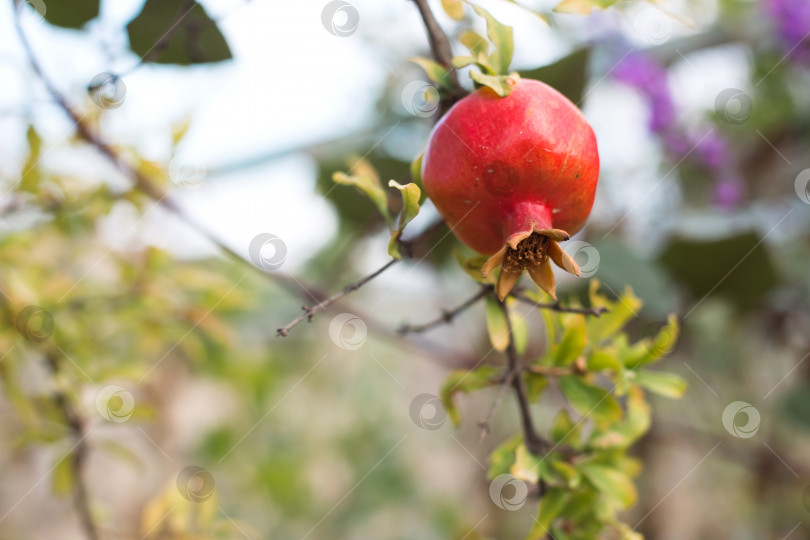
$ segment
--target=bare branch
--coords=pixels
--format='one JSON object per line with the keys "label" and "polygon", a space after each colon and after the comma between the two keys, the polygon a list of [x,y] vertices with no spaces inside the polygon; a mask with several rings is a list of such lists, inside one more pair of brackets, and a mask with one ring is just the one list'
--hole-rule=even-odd
{"label": "bare branch", "polygon": [[457,307],[451,310],[444,310],[440,316],[433,320],[420,325],[411,325],[407,324],[402,326],[398,331],[401,334],[420,333],[442,325],[451,323],[455,317],[474,305],[483,298],[485,297],[488,292],[492,290],[492,286],[486,285],[481,287],[479,291],[473,296]]}
{"label": "bare branch", "polygon": [[550,310],[565,313],[575,313],[599,317],[600,315],[609,311],[606,307],[585,308],[562,306],[559,302],[553,303],[540,303],[526,296],[519,291],[515,291],[508,295],[520,301],[531,305],[537,308]]}
{"label": "bare branch", "polygon": [[315,314],[325,309],[348,294],[358,289],[376,277],[401,260],[402,259],[392,259],[383,266],[374,272],[355,282],[348,285],[341,291],[329,297],[313,307],[303,306],[304,313],[283,327],[277,329],[277,335],[282,336],[287,336],[290,330],[298,324],[305,320],[311,322]]}

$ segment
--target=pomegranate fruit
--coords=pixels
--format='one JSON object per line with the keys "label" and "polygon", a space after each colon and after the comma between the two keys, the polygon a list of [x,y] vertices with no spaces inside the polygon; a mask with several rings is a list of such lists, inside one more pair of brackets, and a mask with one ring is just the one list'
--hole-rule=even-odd
{"label": "pomegranate fruit", "polygon": [[558,246],[582,227],[592,209],[599,172],[599,160],[595,135],[579,109],[559,92],[542,82],[525,79],[510,79],[512,92],[503,98],[487,87],[481,88],[456,103],[436,125],[431,133],[422,162],[422,180],[425,191],[456,236],[464,243],[482,254],[491,255],[482,269],[484,276],[497,267],[501,268],[496,287],[497,296],[503,300],[526,269],[536,284],[556,300],[555,281],[550,262],[573,274],[580,275],[578,264]]}

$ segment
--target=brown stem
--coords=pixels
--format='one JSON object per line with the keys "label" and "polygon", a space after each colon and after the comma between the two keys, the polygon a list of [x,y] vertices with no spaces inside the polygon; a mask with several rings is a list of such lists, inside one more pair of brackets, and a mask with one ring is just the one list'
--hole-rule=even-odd
{"label": "brown stem", "polygon": [[449,40],[439,24],[436,20],[428,4],[427,0],[413,0],[419,11],[427,31],[430,46],[434,60],[448,70],[454,86],[459,87],[459,82],[455,71],[452,65],[452,52]]}
{"label": "brown stem", "polygon": [[575,313],[589,315],[599,317],[600,315],[609,311],[606,307],[585,308],[562,306],[559,302],[551,303],[540,303],[524,295],[519,291],[514,291],[508,295],[520,301],[531,305],[537,308],[550,310],[565,313]]}
{"label": "brown stem", "polygon": [[509,339],[506,351],[509,369],[509,373],[503,385],[511,384],[516,394],[519,407],[522,427],[524,435],[524,443],[530,452],[540,457],[550,445],[536,431],[533,423],[525,380],[521,375],[525,368],[516,351],[509,314],[505,302],[499,302],[506,323]]}
{"label": "brown stem", "polygon": [[287,336],[290,330],[298,324],[305,320],[311,322],[315,314],[325,309],[348,294],[358,289],[376,277],[401,260],[402,259],[392,259],[374,272],[366,276],[359,280],[348,285],[341,291],[333,295],[313,307],[303,306],[304,313],[283,327],[277,329],[277,335],[282,336]]}
{"label": "brown stem", "polygon": [[483,298],[492,290],[492,285],[486,285],[481,287],[479,291],[473,296],[457,307],[451,310],[444,310],[440,316],[433,320],[420,325],[404,325],[398,330],[400,334],[417,333],[421,333],[444,324],[448,324],[452,322],[455,317],[474,305]]}

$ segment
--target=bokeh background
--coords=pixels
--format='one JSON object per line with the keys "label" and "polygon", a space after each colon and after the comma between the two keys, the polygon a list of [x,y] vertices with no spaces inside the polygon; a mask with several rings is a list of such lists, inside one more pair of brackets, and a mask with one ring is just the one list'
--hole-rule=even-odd
{"label": "bokeh background", "polygon": [[[278,338],[275,332],[308,304],[385,264],[388,231],[370,201],[330,179],[352,155],[363,156],[387,178],[405,181],[438,113],[437,95],[409,56],[429,56],[425,30],[412,2],[231,0],[177,1],[103,0],[97,17],[91,1],[0,4],[0,449],[0,538],[88,539],[86,519],[93,519],[99,538],[519,538],[529,528],[533,504],[511,513],[492,504],[485,473],[489,451],[518,430],[515,405],[508,399],[483,442],[476,426],[495,397],[495,389],[460,398],[463,426],[455,430],[434,398],[448,368],[468,365],[490,351],[480,305],[448,325],[419,336],[398,337],[397,326],[430,320],[477,290],[451,256],[457,242],[441,228],[418,258],[393,267],[330,311]],[[681,341],[662,367],[689,379],[690,389],[682,401],[654,400],[654,427],[633,452],[644,461],[639,504],[624,518],[651,539],[810,539],[810,189],[810,5],[804,0],[696,0],[622,3],[587,15],[551,13],[555,2],[480,0],[515,36],[514,70],[551,83],[580,105],[597,133],[603,168],[592,218],[576,239],[592,246],[582,254],[608,292],[631,286],[645,304],[630,330],[637,336],[675,312],[684,326]],[[47,77],[86,123],[128,163],[163,186],[186,220],[133,189],[131,178],[75,134],[75,126],[36,75],[18,36],[19,25]],[[484,28],[470,9],[466,21],[455,21],[430,4],[451,39],[463,28]],[[535,414],[544,430],[561,402],[553,393]],[[565,297],[587,289],[587,280],[558,275]],[[425,229],[437,216],[429,202],[409,230]],[[166,31],[190,5],[194,12],[166,37]],[[223,253],[212,237],[261,270]],[[527,311],[528,322],[541,335],[542,319]]]}

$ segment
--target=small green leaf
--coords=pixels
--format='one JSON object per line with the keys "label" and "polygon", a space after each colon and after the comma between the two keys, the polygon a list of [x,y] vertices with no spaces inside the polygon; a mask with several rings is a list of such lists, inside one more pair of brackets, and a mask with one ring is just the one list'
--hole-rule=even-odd
{"label": "small green leaf", "polygon": [[203,6],[193,0],[147,0],[139,15],[127,25],[130,47],[135,54],[156,63],[188,65],[223,61],[233,58],[230,49],[215,21],[210,18]]}
{"label": "small green leaf", "polygon": [[446,68],[434,61],[423,57],[410,57],[410,61],[419,65],[431,81],[436,83],[441,87],[448,90],[452,88],[452,84],[448,76],[448,72]]}
{"label": "small green leaf", "polygon": [[488,295],[485,301],[485,309],[487,328],[488,333],[492,347],[497,351],[502,352],[506,350],[510,341],[508,326],[501,307],[499,303]]}
{"label": "small green leaf", "polygon": [[611,427],[607,430],[595,430],[591,437],[590,447],[603,449],[616,448],[627,448],[648,431],[651,421],[651,408],[645,398],[642,390],[634,384],[629,390],[627,400],[627,412],[625,420]]}
{"label": "small green leaf", "polygon": [[605,349],[599,349],[592,352],[587,361],[587,369],[590,371],[599,371],[608,370],[618,372],[622,369],[622,365],[618,360],[615,353]]}
{"label": "small green leaf", "polygon": [[442,6],[447,15],[454,19],[458,21],[463,20],[464,16],[463,2],[460,0],[441,0]]}
{"label": "small green leaf", "polygon": [[489,44],[485,38],[473,30],[466,30],[458,36],[458,40],[469,50],[472,56],[477,58],[480,54],[486,56],[489,48]]}
{"label": "small green leaf", "polygon": [[581,475],[575,467],[566,461],[559,460],[555,460],[550,463],[552,469],[560,476],[563,478],[567,487],[575,490],[579,485],[581,481]]}
{"label": "small green leaf", "polygon": [[472,371],[462,370],[452,371],[443,384],[440,393],[441,400],[451,419],[457,427],[460,423],[460,415],[454,401],[454,397],[456,393],[461,392],[465,393],[496,384],[496,378],[500,370],[493,366],[482,366]]}
{"label": "small green leaf", "polygon": [[97,17],[99,13],[100,0],[72,0],[69,2],[48,2],[44,14],[46,20],[51,24],[66,28],[80,29],[89,21]]}
{"label": "small green leaf", "polygon": [[485,86],[491,89],[500,97],[505,97],[509,95],[514,87],[506,81],[510,76],[490,75],[475,71],[470,71],[470,76],[477,86]]}
{"label": "small green leaf", "polygon": [[545,376],[530,372],[527,372],[523,374],[526,381],[527,395],[529,402],[532,403],[536,402],[543,390],[547,387],[549,379]]}
{"label": "small green leaf", "polygon": [[542,540],[548,537],[553,520],[559,516],[565,506],[569,496],[568,491],[557,487],[548,489],[540,501],[537,517],[533,526],[526,540]]}
{"label": "small green leaf", "polygon": [[515,454],[515,460],[509,471],[512,475],[530,484],[536,484],[539,480],[543,466],[543,460],[529,452],[525,445],[521,443],[516,449]]}
{"label": "small green leaf", "polygon": [[[421,170],[424,153],[422,153],[415,159],[411,163],[409,169],[410,174],[412,182],[416,183],[421,189],[422,187]],[[422,189],[422,196],[420,199],[420,204],[424,202],[426,195]]]}
{"label": "small green leaf", "polygon": [[682,397],[688,386],[687,381],[676,374],[659,372],[644,370],[636,373],[635,379],[638,384],[654,393],[667,397],[676,399]]}
{"label": "small green leaf", "polygon": [[511,63],[513,52],[513,35],[512,28],[501,23],[494,18],[490,13],[479,6],[474,6],[476,13],[484,18],[487,24],[487,34],[495,49],[489,59],[489,63],[498,74],[507,74]]}
{"label": "small green leaf", "polygon": [[499,446],[494,450],[490,456],[490,465],[487,474],[488,479],[493,479],[502,474],[508,473],[516,458],[516,451],[522,442],[522,435],[515,435]]}
{"label": "small green leaf", "polygon": [[586,336],[585,315],[576,315],[566,326],[562,337],[558,343],[552,348],[553,360],[553,365],[565,367],[572,365],[583,352],[586,344]]}
{"label": "small green leaf", "polygon": [[393,180],[389,180],[389,187],[393,187],[399,190],[402,196],[402,209],[399,218],[398,224],[396,229],[392,231],[388,249],[388,254],[395,258],[401,258],[398,242],[405,227],[409,223],[418,215],[420,209],[419,204],[421,193],[420,188],[414,183],[410,183],[406,185],[402,185]]}
{"label": "small green leaf", "polygon": [[580,463],[577,467],[586,479],[596,488],[605,495],[610,503],[619,508],[626,508],[633,505],[637,498],[637,494],[636,489],[630,477],[621,471],[606,465],[586,461]]}
{"label": "small green leaf", "polygon": [[559,382],[560,387],[566,398],[577,411],[587,418],[592,418],[598,426],[605,426],[622,419],[622,409],[613,397],[603,388],[586,383],[580,377],[573,375],[560,377]]}
{"label": "small green leaf", "polygon": [[529,338],[529,330],[526,318],[521,316],[515,309],[518,301],[511,298],[506,300],[509,314],[512,331],[512,338],[514,341],[515,349],[518,354],[524,354],[528,344]]}
{"label": "small green leaf", "polygon": [[379,177],[375,169],[366,161],[361,158],[352,158],[354,163],[351,167],[348,174],[341,172],[334,173],[333,179],[336,183],[344,185],[350,185],[355,187],[371,199],[379,211],[385,218],[390,228],[392,225],[392,218],[388,209],[387,196],[383,188],[380,183]]}
{"label": "small green leaf", "polygon": [[495,281],[495,277],[494,272],[489,274],[486,278],[484,278],[481,270],[488,257],[479,255],[466,258],[464,256],[461,252],[455,250],[453,253],[458,263],[465,272],[474,280],[479,283],[486,284],[490,284],[494,285]]}
{"label": "small green leaf", "polygon": [[575,423],[571,418],[567,410],[562,409],[557,415],[551,429],[550,435],[551,439],[555,444],[566,445],[570,446],[575,449],[581,448],[581,434],[583,422]]}
{"label": "small green leaf", "polygon": [[74,488],[76,479],[74,472],[74,454],[72,452],[58,460],[52,472],[52,490],[55,495],[65,495],[71,492]]}
{"label": "small green leaf", "polygon": [[595,307],[603,305],[609,309],[608,313],[604,313],[599,317],[589,317],[587,322],[589,342],[596,345],[609,338],[616,333],[620,331],[631,318],[635,317],[642,306],[642,302],[633,293],[628,287],[616,302],[606,302],[592,291],[591,305]]}

